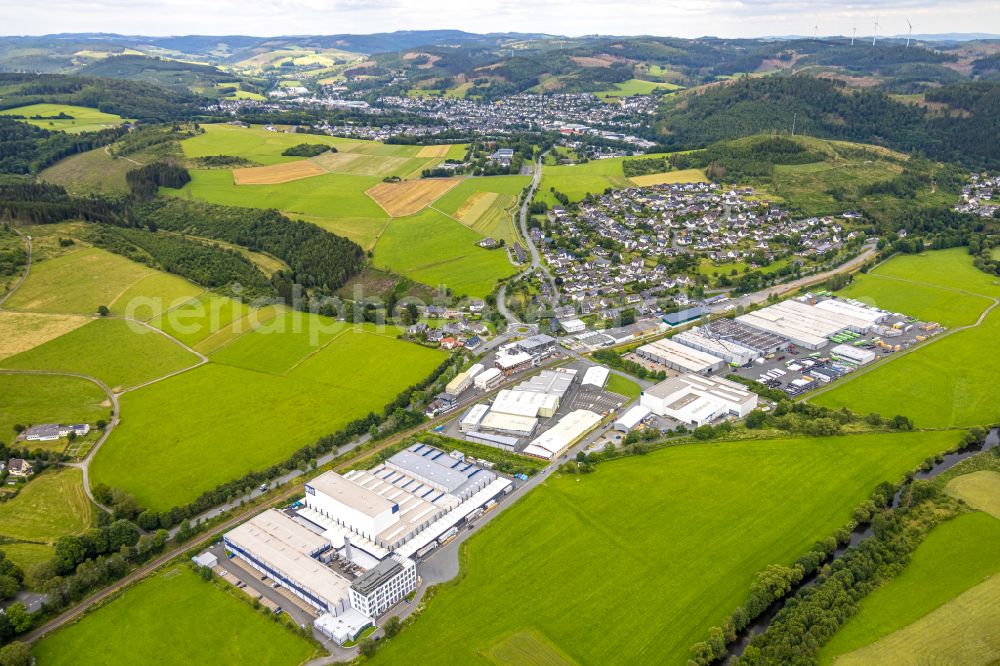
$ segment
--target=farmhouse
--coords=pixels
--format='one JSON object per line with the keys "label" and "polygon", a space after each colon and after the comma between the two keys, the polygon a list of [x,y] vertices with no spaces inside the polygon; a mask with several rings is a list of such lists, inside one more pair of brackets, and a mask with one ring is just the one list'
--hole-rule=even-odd
{"label": "farmhouse", "polygon": [[724,364],[723,359],[708,353],[684,345],[670,339],[662,339],[641,346],[636,349],[636,355],[680,372],[699,373],[706,374],[722,368]]}
{"label": "farmhouse", "polygon": [[642,392],[639,405],[662,417],[668,417],[689,425],[698,426],[709,423],[720,417],[729,415],[740,417],[745,416],[758,405],[758,396],[737,383],[717,377],[707,377],[690,373],[668,379]]}
{"label": "farmhouse", "polygon": [[41,424],[30,428],[25,431],[23,436],[26,441],[54,441],[67,436],[72,432],[77,436],[83,436],[89,433],[90,429],[89,424],[76,424],[70,425],[48,424]]}
{"label": "farmhouse", "polygon": [[8,464],[8,470],[11,475],[17,477],[26,477],[30,476],[34,473],[32,465],[28,461],[18,458],[11,458]]}

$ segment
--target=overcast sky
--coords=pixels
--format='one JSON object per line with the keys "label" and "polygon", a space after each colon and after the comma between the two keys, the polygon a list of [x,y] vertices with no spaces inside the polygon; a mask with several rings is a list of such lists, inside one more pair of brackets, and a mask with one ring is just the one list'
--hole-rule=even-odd
{"label": "overcast sky", "polygon": [[599,34],[648,34],[690,37],[709,35],[726,37],[812,34],[816,25],[820,35],[849,35],[855,26],[859,35],[870,34],[877,15],[881,34],[906,34],[908,17],[916,33],[979,32],[1000,33],[1000,0],[813,0],[806,2],[781,0],[506,0],[499,2],[471,0],[0,0],[0,34],[42,34],[64,32],[111,32],[142,35],[276,35],[358,33],[449,28],[478,32],[520,31],[572,35]]}

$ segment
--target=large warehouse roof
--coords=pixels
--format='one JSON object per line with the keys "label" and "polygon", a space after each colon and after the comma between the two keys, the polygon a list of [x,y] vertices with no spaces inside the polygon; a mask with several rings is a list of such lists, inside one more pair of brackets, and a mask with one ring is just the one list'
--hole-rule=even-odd
{"label": "large warehouse roof", "polygon": [[225,539],[263,561],[301,586],[333,605],[348,597],[349,581],[315,559],[311,555],[331,545],[328,540],[298,523],[293,519],[274,509],[269,509],[226,533]]}
{"label": "large warehouse roof", "polygon": [[530,455],[550,459],[558,455],[600,423],[601,419],[600,415],[590,411],[581,409],[572,411],[561,419],[556,425],[535,439],[525,448],[524,453]]}
{"label": "large warehouse roof", "polygon": [[682,332],[673,337],[674,341],[723,359],[728,362],[743,365],[759,355],[756,351],[731,341],[709,337],[696,328],[689,331]]}
{"label": "large warehouse roof", "polygon": [[669,339],[662,339],[640,346],[636,351],[641,355],[649,356],[663,364],[687,372],[706,372],[721,366],[723,362],[720,358],[684,345]]}
{"label": "large warehouse roof", "polygon": [[308,492],[309,487],[369,517],[376,517],[387,511],[393,510],[395,503],[359,485],[332,471],[327,471],[305,484]]}
{"label": "large warehouse roof", "polygon": [[869,307],[862,305],[856,305],[842,300],[834,299],[829,299],[818,302],[815,307],[848,316],[865,321],[872,326],[884,320],[889,314],[879,309]]}
{"label": "large warehouse roof", "polygon": [[602,366],[595,366],[588,368],[582,380],[582,384],[591,385],[595,386],[599,388],[603,388],[607,381],[609,374],[609,370]]}
{"label": "large warehouse roof", "polygon": [[[423,456],[408,450],[403,450],[386,460],[387,466],[398,468],[402,472],[410,474],[450,493],[454,492],[468,481],[468,476],[458,468],[459,461],[446,455],[442,455],[446,462],[442,462],[433,458]],[[457,464],[455,466],[449,465],[448,462]]]}
{"label": "large warehouse roof", "polygon": [[488,430],[496,430],[513,433],[518,433],[525,436],[531,434],[537,425],[537,419],[533,417],[495,412],[491,412],[484,417],[480,423],[480,428]]}
{"label": "large warehouse roof", "polygon": [[550,394],[562,398],[569,389],[575,379],[577,371],[573,369],[560,368],[555,370],[545,370],[518,384],[516,390]]}
{"label": "large warehouse roof", "polygon": [[499,413],[530,417],[536,417],[542,409],[558,409],[559,399],[556,395],[516,389],[503,389],[496,395],[490,413]]}

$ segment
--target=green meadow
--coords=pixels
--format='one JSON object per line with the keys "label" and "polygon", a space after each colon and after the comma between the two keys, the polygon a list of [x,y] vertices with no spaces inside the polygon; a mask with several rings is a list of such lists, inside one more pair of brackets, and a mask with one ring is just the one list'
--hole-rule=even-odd
{"label": "green meadow", "polygon": [[682,87],[672,83],[656,82],[638,79],[631,79],[620,83],[617,83],[610,89],[593,93],[599,98],[606,102],[615,101],[623,96],[648,95],[658,90],[672,91],[680,89]]}
{"label": "green meadow", "polygon": [[444,284],[456,295],[483,297],[492,291],[497,280],[510,276],[516,271],[503,249],[486,250],[475,245],[483,236],[439,212],[429,209],[415,215],[392,220],[376,244],[374,262],[377,267],[401,274],[433,287]]}
{"label": "green meadow", "polygon": [[168,307],[201,293],[203,289],[179,277],[165,274],[110,252],[94,247],[82,247],[67,253],[33,264],[28,278],[4,306],[10,309],[36,312],[96,314],[99,306],[108,306],[115,314],[131,314],[130,305],[135,307],[140,296],[146,304],[151,298]]}
{"label": "green meadow", "polygon": [[[550,205],[559,205],[550,188],[569,196],[570,201],[579,201],[589,194],[601,194],[608,188],[620,189],[635,186],[625,178],[622,166],[623,162],[634,158],[611,158],[607,159],[594,160],[581,164],[544,167],[537,197],[541,200],[545,201]],[[666,154],[642,155],[639,159],[646,159],[656,157],[666,157]]]}
{"label": "green meadow", "polygon": [[926,456],[953,446],[959,435],[946,431],[825,438],[805,438],[683,445],[600,465],[593,475],[555,475],[497,517],[464,544],[463,578],[441,587],[412,625],[380,648],[375,661],[385,664],[415,662],[434,654],[435,663],[492,663],[486,655],[510,645],[511,637],[530,631],[553,649],[582,664],[687,663],[689,647],[743,602],[757,572],[772,563],[787,564],[850,519],[853,509],[882,481],[896,481]]}
{"label": "green meadow", "polygon": [[[136,496],[140,504],[160,510],[195,499],[200,493],[252,470],[265,468],[305,445],[388,403],[402,390],[426,377],[444,358],[441,352],[395,339],[393,330],[379,331],[371,327],[345,329],[342,323],[339,331],[318,336],[318,346],[311,342],[308,335],[292,329],[246,332],[213,355],[213,362],[162,382],[125,394],[121,400],[123,421],[94,458],[91,468],[92,480],[125,489]],[[164,420],[164,414],[181,416]]]}
{"label": "green meadow", "polygon": [[223,589],[202,580],[182,565],[177,565],[126,589],[121,595],[39,642],[34,651],[38,666],[100,665],[229,664],[256,664],[262,666],[294,666],[308,660],[317,650],[311,642],[277,623],[236,596],[243,593]]}
{"label": "green meadow", "polygon": [[29,350],[0,361],[0,368],[27,370],[45,370],[77,373],[95,377],[113,389],[131,387],[194,365],[199,359],[165,336],[121,319],[97,319],[81,327]]}
{"label": "green meadow", "polygon": [[[24,116],[26,122],[41,128],[54,131],[62,131],[72,134],[95,131],[116,126],[126,121],[122,117],[114,114],[105,113],[93,108],[71,105],[42,103],[0,110],[0,115],[15,115]],[[51,117],[64,113],[73,118],[61,119]],[[35,119],[31,116],[40,116],[43,118]]]}
{"label": "green meadow", "polygon": [[339,149],[357,142],[349,139],[341,139],[323,135],[301,134],[265,131],[260,125],[246,128],[224,124],[207,124],[202,126],[206,132],[197,136],[182,141],[181,146],[186,157],[193,158],[221,155],[241,157],[266,165],[295,161],[302,157],[285,156],[281,154],[285,149],[304,143],[315,143],[335,146]]}
{"label": "green meadow", "polygon": [[[17,543],[0,545],[0,550],[4,550],[16,563],[31,566],[51,557],[52,551],[51,546],[61,536],[80,534],[90,527],[93,519],[93,507],[84,493],[82,471],[74,468],[53,468],[45,471],[26,485],[16,497],[0,504],[0,537]],[[17,548],[22,543],[25,547]]]}
{"label": "green meadow", "polygon": [[111,407],[105,404],[107,397],[100,387],[82,378],[58,376],[0,374],[0,394],[3,398],[0,402],[0,441],[10,442],[13,438],[13,428],[14,424],[33,425],[45,423],[89,423],[93,425],[100,419],[108,420]]}
{"label": "green meadow", "polygon": [[[901,574],[861,600],[859,612],[846,623],[822,649],[819,656],[821,664],[834,663],[837,655],[843,655],[873,643],[915,622],[969,589],[1000,572],[1000,520],[979,511],[963,515],[935,527],[917,549]],[[977,618],[969,617],[969,623],[975,623]]]}

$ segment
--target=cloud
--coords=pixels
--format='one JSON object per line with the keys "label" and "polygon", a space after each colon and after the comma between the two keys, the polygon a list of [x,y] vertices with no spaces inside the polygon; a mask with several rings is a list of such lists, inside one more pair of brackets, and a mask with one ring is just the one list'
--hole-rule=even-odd
{"label": "cloud", "polygon": [[0,30],[7,34],[36,34],[89,31],[147,35],[188,34],[245,34],[265,36],[299,34],[362,33],[426,29],[461,29],[477,32],[516,31],[574,35],[597,34],[648,34],[690,37],[706,35],[742,37],[812,33],[815,25],[822,35],[849,34],[854,26],[866,32],[877,14],[885,34],[905,33],[907,17],[918,32],[1000,32],[1000,17],[994,0],[848,0],[813,0],[809,2],[786,0],[633,0],[627,4],[603,0],[505,0],[497,2],[478,0],[206,0],[56,0],[46,3],[26,3],[20,0],[0,0]]}

